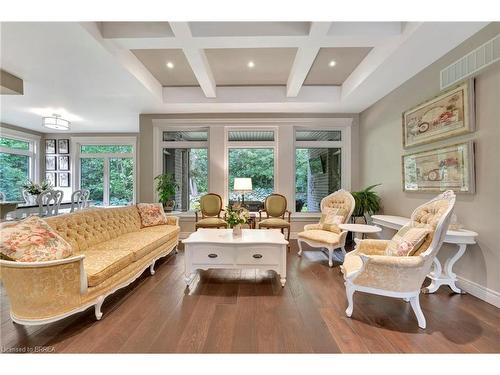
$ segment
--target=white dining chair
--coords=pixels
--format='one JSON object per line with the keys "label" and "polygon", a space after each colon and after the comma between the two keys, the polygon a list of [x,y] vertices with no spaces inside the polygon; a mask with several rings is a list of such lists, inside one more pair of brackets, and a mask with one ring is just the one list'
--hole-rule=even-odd
{"label": "white dining chair", "polygon": [[64,193],[60,190],[49,190],[40,194],[37,198],[37,203],[39,207],[39,216],[53,216],[58,215],[60,206]]}
{"label": "white dining chair", "polygon": [[77,190],[72,193],[71,198],[71,207],[70,212],[74,212],[75,211],[84,209],[88,207],[88,201],[90,193],[90,191],[86,189],[80,189],[82,190]]}

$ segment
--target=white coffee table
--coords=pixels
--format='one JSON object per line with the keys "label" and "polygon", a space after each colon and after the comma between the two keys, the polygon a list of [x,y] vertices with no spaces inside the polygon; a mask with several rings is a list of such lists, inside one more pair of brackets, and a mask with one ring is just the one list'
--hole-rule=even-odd
{"label": "white coffee table", "polygon": [[363,234],[376,233],[380,232],[381,228],[373,225],[359,224],[339,224],[339,228],[345,230],[349,231],[354,233],[354,237],[362,240]]}
{"label": "white coffee table", "polygon": [[231,229],[199,229],[195,232],[191,233],[189,237],[182,241],[185,247],[185,282],[189,287],[195,276],[197,270],[218,269],[250,269],[273,270],[279,275],[282,288],[286,281],[286,258],[288,242],[279,230],[269,229],[242,229],[241,236],[234,236]]}

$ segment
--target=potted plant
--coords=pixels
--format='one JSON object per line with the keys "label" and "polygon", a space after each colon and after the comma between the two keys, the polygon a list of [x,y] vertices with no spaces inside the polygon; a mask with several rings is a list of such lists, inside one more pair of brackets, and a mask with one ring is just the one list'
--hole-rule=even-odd
{"label": "potted plant", "polygon": [[368,222],[367,218],[380,210],[380,198],[377,193],[372,190],[382,184],[376,184],[368,187],[360,191],[354,192],[351,193],[355,200],[355,208],[352,215],[353,218],[362,217],[364,218],[365,222]]}
{"label": "potted plant", "polygon": [[[44,180],[39,184],[31,180],[27,180],[22,186],[24,192],[26,192],[27,196],[25,199],[27,198],[30,200],[25,203],[36,204],[38,196],[42,193],[48,190],[52,190],[54,188],[48,180]],[[24,198],[24,193],[23,196]]]}
{"label": "potted plant", "polygon": [[249,211],[245,208],[238,205],[227,205],[225,212],[225,219],[229,226],[229,227],[233,229],[233,235],[241,235],[241,225],[247,223],[249,216]]}
{"label": "potted plant", "polygon": [[163,205],[166,212],[172,212],[175,206],[175,201],[173,198],[179,186],[175,180],[173,174],[169,173],[165,173],[155,177],[157,184],[156,189],[159,194],[159,200]]}

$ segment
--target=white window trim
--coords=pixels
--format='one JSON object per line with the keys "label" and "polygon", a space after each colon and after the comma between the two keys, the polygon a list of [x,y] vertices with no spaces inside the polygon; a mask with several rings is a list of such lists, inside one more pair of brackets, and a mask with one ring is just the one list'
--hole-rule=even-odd
{"label": "white window trim", "polygon": [[[72,178],[72,186],[75,186],[74,190],[81,189],[81,172],[80,167],[82,158],[104,158],[104,175],[103,198],[103,204],[109,204],[109,159],[114,158],[132,158],[134,163],[133,174],[133,197],[132,204],[136,204],[137,194],[137,138],[136,136],[126,137],[113,137],[71,137],[71,145],[70,150],[72,157],[72,169],[74,172]],[[132,153],[111,153],[81,154],[80,149],[82,145],[132,145]]]}
{"label": "white window trim", "polygon": [[6,147],[0,146],[0,152],[11,154],[22,155],[29,157],[29,179],[36,182],[40,182],[41,178],[40,173],[40,142],[41,136],[33,134],[6,128],[0,126],[0,136],[27,142],[30,144],[30,150],[25,150],[13,149]]}
{"label": "white window trim", "polygon": [[[172,130],[198,130],[202,128],[209,128],[209,141],[214,129],[229,127],[246,127],[253,130],[260,126],[265,127],[270,126],[279,129],[275,136],[275,142],[281,132],[295,132],[295,128],[307,130],[342,130],[342,189],[351,190],[351,155],[352,149],[351,128],[355,120],[353,116],[340,117],[302,118],[277,117],[273,118],[211,118],[189,119],[152,119],[153,131],[153,146],[154,150],[153,157],[153,175],[155,176],[162,173],[161,146],[163,131]],[[287,160],[280,160],[277,148],[275,158],[280,164],[278,171],[285,171],[279,175],[284,178],[288,175],[293,176],[292,181],[281,181],[275,171],[275,190],[285,190],[287,184],[293,187],[292,191],[285,195],[291,204],[289,208],[294,213],[293,217],[298,221],[303,221],[309,218],[319,218],[321,213],[295,213],[295,135],[294,133],[291,144],[293,154]],[[211,159],[212,150],[209,142],[208,150],[209,166],[213,163]],[[195,217],[191,211],[178,215],[182,217]],[[211,183],[212,178],[209,173],[209,191],[217,189]],[[227,184],[224,180],[224,186],[219,187],[218,191],[227,191]],[[157,195],[153,184],[152,188],[154,197],[157,201]],[[224,171],[227,175],[227,163]],[[228,140],[226,134],[224,141]],[[224,198],[227,201],[227,194]],[[276,146],[280,146],[279,141]]]}

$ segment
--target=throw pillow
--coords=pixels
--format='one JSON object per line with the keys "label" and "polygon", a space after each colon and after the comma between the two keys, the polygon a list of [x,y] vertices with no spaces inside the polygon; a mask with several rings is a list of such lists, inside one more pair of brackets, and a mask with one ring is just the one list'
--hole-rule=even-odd
{"label": "throw pillow", "polygon": [[165,215],[163,207],[161,203],[138,203],[137,206],[139,214],[141,218],[142,226],[147,227],[168,224],[167,216]]}
{"label": "throw pillow", "polygon": [[37,216],[31,216],[18,222],[14,223],[3,223],[0,227],[0,252],[3,258],[9,260],[23,262],[37,262],[54,260],[66,258],[72,255],[72,246],[67,242],[43,220]]}
{"label": "throw pillow", "polygon": [[330,207],[326,207],[322,212],[320,219],[320,223],[321,229],[335,232],[340,234],[340,230],[338,227],[339,224],[343,223],[344,217],[340,213],[338,208]]}
{"label": "throw pillow", "polygon": [[411,256],[417,251],[424,241],[427,236],[431,231],[430,229],[423,227],[417,227],[403,226],[390,241],[386,249],[386,255],[393,256]]}

